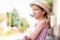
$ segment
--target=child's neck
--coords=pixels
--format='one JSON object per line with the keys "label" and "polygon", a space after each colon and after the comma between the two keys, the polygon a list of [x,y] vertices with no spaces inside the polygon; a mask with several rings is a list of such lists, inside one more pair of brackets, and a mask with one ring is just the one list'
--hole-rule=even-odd
{"label": "child's neck", "polygon": [[42,20],[45,19],[45,17],[41,17],[37,20],[40,21]]}

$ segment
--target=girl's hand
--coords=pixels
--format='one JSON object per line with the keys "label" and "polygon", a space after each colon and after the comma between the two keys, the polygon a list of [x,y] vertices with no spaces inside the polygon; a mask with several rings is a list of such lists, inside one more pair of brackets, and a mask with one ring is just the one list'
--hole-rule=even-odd
{"label": "girl's hand", "polygon": [[27,36],[26,36],[22,39],[25,40],[31,40],[31,38]]}
{"label": "girl's hand", "polygon": [[26,37],[26,35],[23,39],[23,40],[27,40]]}

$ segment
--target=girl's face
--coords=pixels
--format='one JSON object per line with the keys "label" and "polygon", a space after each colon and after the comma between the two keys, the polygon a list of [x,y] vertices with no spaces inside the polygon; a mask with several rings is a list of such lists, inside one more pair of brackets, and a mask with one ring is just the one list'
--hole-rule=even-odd
{"label": "girl's face", "polygon": [[41,9],[39,9],[41,8],[36,5],[33,5],[32,8],[33,12],[33,16],[37,19],[38,19],[44,15],[44,11]]}

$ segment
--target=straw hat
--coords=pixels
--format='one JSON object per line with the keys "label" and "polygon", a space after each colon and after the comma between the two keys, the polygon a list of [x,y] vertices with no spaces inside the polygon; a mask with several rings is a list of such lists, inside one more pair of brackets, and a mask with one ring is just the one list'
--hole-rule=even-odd
{"label": "straw hat", "polygon": [[48,2],[47,2],[44,0],[37,0],[33,2],[30,4],[30,6],[37,5],[44,9],[49,15],[49,6]]}

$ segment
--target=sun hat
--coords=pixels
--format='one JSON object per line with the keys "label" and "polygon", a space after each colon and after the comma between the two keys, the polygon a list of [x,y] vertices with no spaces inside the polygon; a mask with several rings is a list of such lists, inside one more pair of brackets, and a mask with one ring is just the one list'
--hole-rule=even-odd
{"label": "sun hat", "polygon": [[49,5],[47,1],[43,0],[36,0],[30,4],[31,8],[33,5],[37,5],[44,9],[49,15]]}

